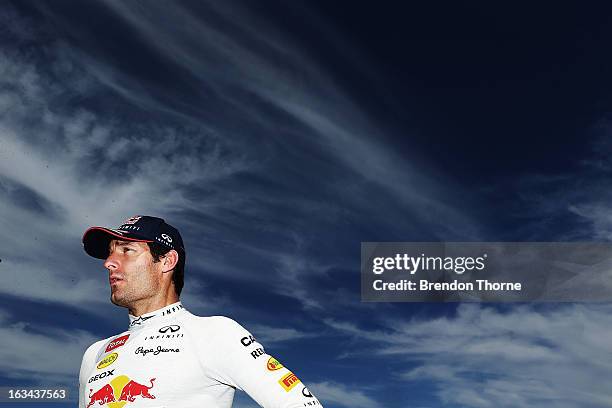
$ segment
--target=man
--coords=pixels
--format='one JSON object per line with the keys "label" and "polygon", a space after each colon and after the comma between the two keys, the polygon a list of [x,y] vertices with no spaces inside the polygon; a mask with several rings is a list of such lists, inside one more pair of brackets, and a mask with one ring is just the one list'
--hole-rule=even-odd
{"label": "man", "polygon": [[88,228],[83,237],[84,250],[91,256],[105,260],[104,267],[108,270],[112,304],[128,308],[130,324],[127,331],[92,344],[85,352],[80,371],[80,408],[104,405],[110,408],[120,408],[125,405],[137,407],[175,407],[180,408],[231,407],[236,388],[243,390],[263,407],[299,407],[320,406],[319,402],[292,372],[266,353],[262,345],[245,329],[233,320],[223,316],[199,317],[192,314],[183,307],[179,299],[183,284],[185,251],[180,232],[160,218],[145,216],[136,216],[128,219],[117,229],[98,227]]}

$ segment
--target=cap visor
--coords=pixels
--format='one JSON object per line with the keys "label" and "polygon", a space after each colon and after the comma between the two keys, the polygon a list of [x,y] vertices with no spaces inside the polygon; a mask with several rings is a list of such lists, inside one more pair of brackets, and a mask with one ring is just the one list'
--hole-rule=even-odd
{"label": "cap visor", "polygon": [[109,249],[110,241],[114,239],[126,241],[145,242],[154,242],[151,240],[145,239],[135,234],[123,231],[115,230],[103,227],[90,227],[84,234],[82,240],[85,252],[92,257],[100,259],[106,259],[109,254]]}

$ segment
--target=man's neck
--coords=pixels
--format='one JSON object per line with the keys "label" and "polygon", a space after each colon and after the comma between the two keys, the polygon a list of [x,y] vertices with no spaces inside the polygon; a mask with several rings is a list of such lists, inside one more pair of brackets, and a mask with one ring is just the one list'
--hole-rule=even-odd
{"label": "man's neck", "polygon": [[163,298],[143,299],[133,304],[128,307],[129,313],[134,316],[140,316],[147,313],[157,310],[174,303],[178,302],[179,300],[178,296],[175,294]]}

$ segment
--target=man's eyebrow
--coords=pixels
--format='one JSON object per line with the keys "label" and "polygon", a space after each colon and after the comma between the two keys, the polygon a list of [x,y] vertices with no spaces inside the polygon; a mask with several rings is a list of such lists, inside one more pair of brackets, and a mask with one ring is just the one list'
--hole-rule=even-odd
{"label": "man's eyebrow", "polygon": [[114,240],[110,242],[109,243],[109,248],[111,248],[113,244],[114,243],[116,247],[119,246],[126,246],[134,244],[136,242],[118,240]]}
{"label": "man's eyebrow", "polygon": [[115,240],[116,245],[124,246],[127,245],[134,244],[134,242],[128,241],[121,241],[117,240],[116,242]]}

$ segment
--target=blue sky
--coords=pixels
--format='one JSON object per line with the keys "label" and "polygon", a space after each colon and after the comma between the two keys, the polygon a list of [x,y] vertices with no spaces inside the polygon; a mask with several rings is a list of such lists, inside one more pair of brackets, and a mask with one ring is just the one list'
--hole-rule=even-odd
{"label": "blue sky", "polygon": [[[391,3],[266,2],[2,2],[0,10],[0,269],[4,277],[0,290],[0,385],[62,385],[75,388],[82,354],[88,344],[126,329],[126,311],[110,304],[106,274],[100,262],[86,256],[79,241],[89,225],[118,225],[130,215],[147,214],[163,217],[182,231],[188,256],[183,304],[197,315],[228,315],[245,325],[283,365],[290,367],[328,407],[611,407],[612,392],[604,379],[612,375],[612,310],[608,304],[436,304],[360,303],[359,281],[360,241],[610,241],[612,226],[610,207],[610,111],[612,96],[609,12],[570,4],[556,8],[506,9],[489,4],[400,5]],[[238,395],[235,407],[254,407],[248,396]]]}

